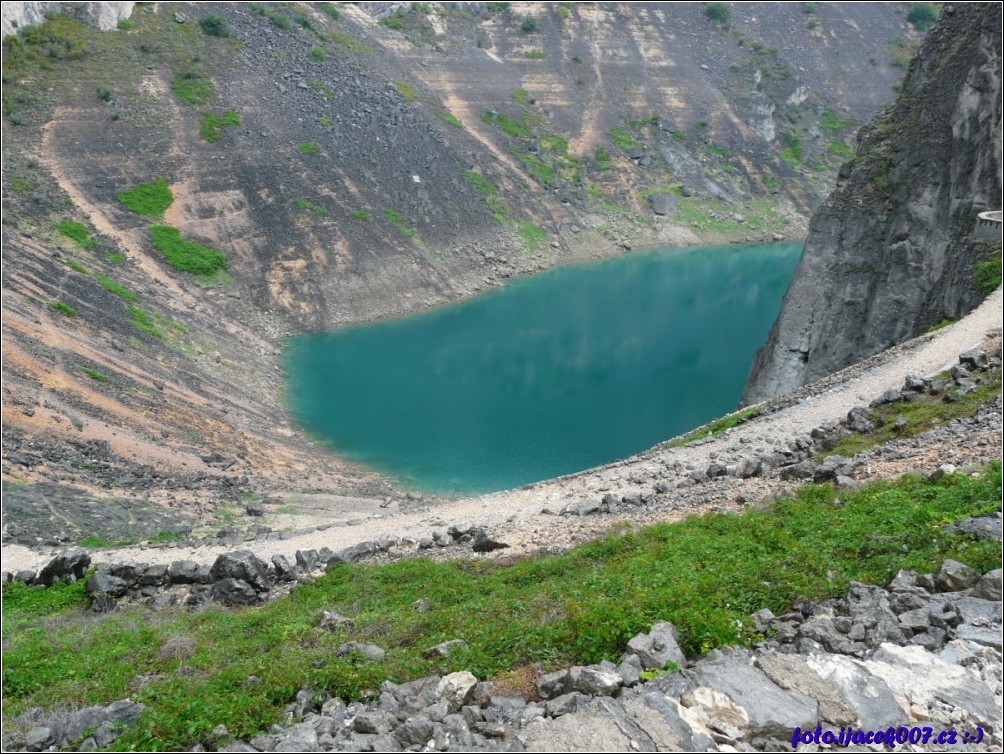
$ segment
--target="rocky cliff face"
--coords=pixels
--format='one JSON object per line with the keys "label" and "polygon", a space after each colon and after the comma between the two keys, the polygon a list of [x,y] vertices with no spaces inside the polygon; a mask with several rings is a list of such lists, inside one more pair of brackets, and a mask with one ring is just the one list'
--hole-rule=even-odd
{"label": "rocky cliff face", "polygon": [[135,2],[4,2],[0,11],[0,28],[4,37],[16,33],[19,29],[44,23],[47,13],[69,14],[92,26],[104,31],[115,29],[119,21],[130,18]]}
{"label": "rocky cliff face", "polygon": [[948,5],[911,65],[896,103],[859,132],[856,157],[842,167],[836,188],[813,217],[803,256],[768,340],[755,357],[743,402],[754,403],[797,387],[917,335],[943,320],[957,318],[972,309],[982,297],[973,283],[973,267],[992,250],[971,238],[977,212],[997,207],[1001,194],[1001,6],[996,4]]}

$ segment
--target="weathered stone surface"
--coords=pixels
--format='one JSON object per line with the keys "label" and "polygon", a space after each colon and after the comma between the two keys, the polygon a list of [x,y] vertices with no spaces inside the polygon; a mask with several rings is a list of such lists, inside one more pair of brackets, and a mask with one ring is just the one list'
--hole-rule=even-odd
{"label": "weathered stone surface", "polygon": [[130,586],[128,581],[118,577],[113,576],[106,572],[98,570],[89,578],[85,586],[85,590],[92,595],[102,593],[107,594],[113,597],[119,597],[124,596],[128,591]]}
{"label": "weathered stone surface", "polygon": [[593,667],[573,667],[569,672],[569,681],[572,689],[593,696],[609,696],[614,694],[622,684],[622,678],[616,672]]}
{"label": "weathered stone surface", "polygon": [[546,715],[553,718],[568,714],[583,709],[590,701],[590,697],[582,693],[573,691],[554,698],[547,701],[546,708]]}
{"label": "weathered stone surface", "polygon": [[226,606],[233,607],[257,604],[260,600],[258,594],[251,585],[242,579],[230,578],[224,578],[213,583],[211,587],[211,597],[213,601]]}
{"label": "weathered stone surface", "polygon": [[648,634],[637,634],[628,643],[627,654],[637,655],[645,669],[663,669],[670,660],[679,667],[685,667],[687,663],[686,658],[678,645],[676,629],[669,622],[661,621],[652,626]]}
{"label": "weathered stone surface", "polygon": [[555,698],[570,691],[570,682],[569,671],[566,669],[543,675],[537,681],[538,692],[541,698],[546,700]]}
{"label": "weathered stone surface", "polygon": [[692,676],[696,683],[723,693],[736,705],[742,708],[748,717],[750,732],[769,735],[790,735],[790,731],[796,727],[814,727],[818,718],[818,706],[815,701],[796,691],[785,691],[768,679],[762,671],[752,666],[748,651],[729,649],[714,652],[692,670]]}
{"label": "weathered stone surface", "polygon": [[819,702],[819,718],[838,726],[845,726],[858,722],[858,716],[853,708],[844,701],[836,685],[826,681],[812,669],[805,658],[797,655],[771,653],[759,655],[756,659],[756,667],[763,671],[767,677],[781,688],[787,690],[795,690]]}
{"label": "weathered stone surface", "polygon": [[341,644],[336,650],[336,655],[341,656],[353,656],[372,661],[380,661],[385,657],[386,651],[375,645],[352,641]]}
{"label": "weathered stone surface", "polygon": [[260,592],[267,591],[269,587],[267,564],[251,552],[246,549],[219,555],[210,570],[211,577],[213,581],[230,578],[243,581],[250,585],[253,589]]}
{"label": "weathered stone surface", "polygon": [[941,591],[949,592],[960,591],[972,587],[976,577],[975,571],[964,564],[951,559],[944,560],[936,577],[936,583]]}
{"label": "weathered stone surface", "polygon": [[476,677],[468,671],[461,671],[447,675],[441,680],[436,689],[436,695],[446,703],[450,713],[457,713],[471,700],[478,682]]}
{"label": "weathered stone surface", "polygon": [[1001,601],[1002,595],[1002,569],[996,569],[983,575],[973,589],[973,595],[986,600]]}
{"label": "weathered stone surface", "polygon": [[84,550],[77,548],[72,548],[59,554],[43,567],[36,578],[40,583],[49,586],[65,579],[74,580],[81,579],[91,563],[90,555]]}

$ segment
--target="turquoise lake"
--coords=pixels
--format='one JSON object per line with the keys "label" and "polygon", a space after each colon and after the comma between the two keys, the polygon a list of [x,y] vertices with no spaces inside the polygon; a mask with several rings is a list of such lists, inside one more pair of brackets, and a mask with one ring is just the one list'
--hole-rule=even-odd
{"label": "turquoise lake", "polygon": [[652,250],[605,261],[559,268],[511,283],[470,300],[401,319],[290,338],[286,348],[287,405],[301,424],[338,454],[371,467],[412,488],[439,493],[479,493],[514,487],[627,457],[735,409],[754,353],[766,338],[801,253],[801,242],[764,245]]}

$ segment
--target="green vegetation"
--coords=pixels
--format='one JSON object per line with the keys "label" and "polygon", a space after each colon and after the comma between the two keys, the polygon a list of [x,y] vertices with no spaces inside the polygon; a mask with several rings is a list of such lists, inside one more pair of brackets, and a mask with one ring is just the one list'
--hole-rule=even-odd
{"label": "green vegetation", "polygon": [[307,83],[310,88],[321,93],[326,100],[330,99],[333,93],[325,83],[316,79],[308,79]]}
{"label": "green vegetation", "polygon": [[406,103],[410,103],[414,101],[416,97],[416,91],[414,87],[405,81],[397,81],[395,84],[395,88],[403,97]]}
{"label": "green vegetation", "polygon": [[156,219],[160,218],[173,201],[173,196],[165,179],[157,178],[152,183],[144,184],[138,184],[132,189],[120,191],[116,195],[117,199],[125,206],[132,211],[143,216]]}
{"label": "green vegetation", "polygon": [[920,45],[916,42],[897,37],[891,40],[889,52],[890,56],[890,65],[895,68],[906,70],[917,51]]}
{"label": "green vegetation", "polygon": [[501,13],[509,10],[511,3],[509,2],[488,2],[486,5],[487,11],[491,14]]}
{"label": "green vegetation", "polygon": [[532,33],[537,31],[538,25],[536,18],[534,16],[527,14],[524,18],[521,24],[521,31],[524,33]]}
{"label": "green vegetation", "polygon": [[350,216],[354,219],[361,221],[369,221],[370,217],[369,213],[364,210],[358,209],[350,211]]}
{"label": "green vegetation", "polygon": [[135,22],[130,19],[122,19],[117,23],[117,27],[119,30],[128,31],[132,30],[135,26]]}
{"label": "green vegetation", "polygon": [[74,260],[64,260],[64,264],[68,267],[81,274],[85,275],[89,275],[89,273],[85,267],[79,263]]}
{"label": "green vegetation", "polygon": [[957,320],[951,319],[944,319],[929,328],[925,332],[924,334],[938,331],[947,327],[953,324]]}
{"label": "green vegetation", "polygon": [[675,141],[683,142],[687,139],[685,130],[680,130],[673,132],[672,137]]}
{"label": "green vegetation", "polygon": [[729,7],[724,2],[709,2],[704,4],[703,11],[705,16],[712,22],[724,26],[729,26],[731,19],[731,15]]}
{"label": "green vegetation", "polygon": [[293,21],[302,27],[310,31],[316,31],[312,21],[308,15],[302,12],[298,11],[293,13]]}
{"label": "green vegetation", "polygon": [[511,93],[510,98],[516,102],[523,105],[528,104],[529,98],[529,94],[525,88],[517,88]]}
{"label": "green vegetation", "polygon": [[910,9],[907,15],[907,21],[913,25],[917,30],[923,32],[929,29],[936,20],[940,12],[941,7],[941,3],[929,3],[917,2],[910,4]]}
{"label": "green vegetation", "polygon": [[524,51],[524,58],[532,60],[542,60],[546,57],[544,51],[534,50]]}
{"label": "green vegetation", "polygon": [[819,27],[819,22],[817,18],[813,17],[806,22],[806,29],[811,31]]}
{"label": "green vegetation", "polygon": [[57,300],[54,300],[49,303],[50,308],[63,314],[69,317],[75,317],[78,315],[73,308],[62,302]]}
{"label": "green vegetation", "polygon": [[502,200],[495,198],[485,198],[484,203],[491,213],[494,220],[500,224],[505,225],[509,224],[509,210],[507,206]]}
{"label": "green vegetation", "polygon": [[228,267],[227,258],[219,251],[182,238],[179,229],[169,226],[151,226],[150,231],[154,247],[163,254],[168,264],[176,269],[199,276],[209,276]]}
{"label": "green vegetation", "polygon": [[443,110],[435,110],[433,114],[442,121],[455,128],[463,128],[462,122],[450,112]]}
{"label": "green vegetation", "polygon": [[93,380],[99,382],[106,383],[110,380],[108,377],[99,371],[82,365],[77,365],[77,369]]}
{"label": "green vegetation", "polygon": [[342,31],[337,29],[331,29],[327,34],[327,39],[343,47],[350,52],[354,54],[362,53],[372,51],[372,47],[359,41]]}
{"label": "green vegetation", "polygon": [[486,110],[482,115],[482,120],[487,123],[498,126],[504,132],[511,136],[522,138],[529,138],[531,134],[528,118],[524,116],[521,120],[516,120],[510,117],[503,112],[494,112],[490,110]]}
{"label": "green vegetation", "polygon": [[400,9],[380,20],[379,24],[393,30],[401,30],[404,28],[405,22],[404,12]]}
{"label": "green vegetation", "polygon": [[130,316],[130,324],[137,329],[150,335],[159,338],[163,338],[163,332],[158,328],[153,320],[148,314],[138,307],[127,307],[127,312]]}
{"label": "green vegetation", "polygon": [[228,27],[224,19],[214,15],[208,15],[199,19],[199,26],[206,35],[216,37],[228,37],[230,34]]}
{"label": "green vegetation", "polygon": [[91,237],[87,228],[83,223],[74,221],[62,220],[56,227],[57,232],[73,240],[84,249],[90,249],[94,247],[95,243]]}
{"label": "green vegetation", "polygon": [[744,222],[719,215],[713,216],[709,213],[714,207],[697,198],[681,198],[678,203],[678,207],[675,218],[678,223],[699,232],[729,235],[746,234],[749,229],[776,231],[783,231],[787,223],[785,218],[777,209],[776,202],[766,195],[748,201],[741,211]]}
{"label": "green vegetation", "polygon": [[468,184],[472,186],[480,192],[487,195],[491,195],[497,193],[497,187],[482,175],[474,170],[469,170],[464,172],[464,177]]}
{"label": "green vegetation", "polygon": [[135,302],[139,300],[137,295],[120,284],[116,281],[103,275],[95,275],[95,280],[106,290],[116,296],[126,301]]}
{"label": "green vegetation", "polygon": [[315,4],[321,11],[334,20],[338,20],[340,17],[340,12],[329,2],[319,2]]}
{"label": "green vegetation", "polygon": [[804,150],[799,140],[795,134],[791,133],[787,133],[783,136],[786,146],[779,151],[780,158],[792,167],[798,169],[804,156]]}
{"label": "green vegetation", "polygon": [[416,235],[416,231],[408,226],[404,218],[390,208],[384,210],[385,217],[400,230],[403,235],[408,238],[412,238]]}
{"label": "green vegetation", "polygon": [[842,159],[848,159],[854,157],[854,152],[844,141],[834,140],[830,141],[827,149],[828,153],[833,155]]}
{"label": "green vegetation", "polygon": [[571,13],[571,2],[562,2],[556,7],[556,12],[560,20],[566,20],[570,17]]}
{"label": "green vegetation", "polygon": [[762,408],[752,407],[718,419],[694,430],[681,437],[667,443],[667,447],[678,447],[697,440],[717,435],[727,430],[740,425],[762,414]]}
{"label": "green vegetation", "polygon": [[126,263],[126,257],[120,253],[114,252],[107,252],[104,257],[111,263],[117,265],[121,265]]}
{"label": "green vegetation", "polygon": [[624,151],[631,151],[642,146],[630,133],[622,128],[614,126],[608,129],[607,134],[613,143],[619,148]]}
{"label": "green vegetation", "polygon": [[215,96],[215,89],[211,81],[195,70],[189,69],[175,75],[170,82],[171,90],[180,101],[191,106],[206,104],[213,100]]}
{"label": "green vegetation", "polygon": [[[149,706],[142,719],[115,742],[121,750],[188,750],[211,739],[213,726],[224,724],[233,736],[249,737],[281,719],[284,707],[303,686],[351,701],[389,677],[397,682],[464,669],[483,679],[537,662],[544,669],[617,659],[630,637],[662,619],[678,627],[682,649],[691,657],[731,643],[750,645],[760,638],[748,616],[761,608],[787,613],[798,600],[828,598],[842,593],[851,581],[886,584],[900,568],[930,573],[948,556],[983,572],[1000,567],[1000,545],[945,531],[945,522],[995,510],[1001,496],[1001,464],[994,462],[978,476],[946,475],[936,483],[914,476],[837,494],[829,485],[806,485],[795,498],[739,514],[716,513],[602,539],[557,556],[525,558],[507,566],[488,562],[409,559],[387,566],[344,564],[284,597],[254,608],[151,611],[133,607],[97,617],[87,616],[82,582],[45,591],[3,585],[5,714],[13,717],[34,706],[101,704],[128,696]],[[388,650],[384,661],[360,663],[334,656],[334,648],[347,640],[376,641]],[[330,632],[316,628],[321,610],[336,610],[352,617],[352,626]],[[462,637],[470,647],[447,658],[423,657],[425,647]],[[128,681],[139,671],[157,679],[140,692],[129,692]],[[419,598],[429,606],[421,613],[412,608]],[[188,651],[169,651],[181,641]]]}
{"label": "green vegetation", "polygon": [[805,2],[803,5],[803,12],[810,15],[816,13],[818,6],[818,2]]}
{"label": "green vegetation", "polygon": [[603,171],[610,170],[612,166],[611,160],[608,152],[604,148],[600,147],[595,150],[594,157],[596,169]]}
{"label": "green vegetation", "polygon": [[292,30],[292,24],[289,18],[263,5],[256,3],[250,3],[248,7],[255,13],[268,19],[277,27],[284,30]]}
{"label": "green vegetation", "polygon": [[327,60],[328,54],[326,48],[315,46],[308,51],[308,59],[313,62],[321,63]]}
{"label": "green vegetation", "polygon": [[298,198],[293,201],[298,208],[308,210],[319,216],[325,216],[328,214],[328,210],[322,206],[314,204],[305,199]]}
{"label": "green vegetation", "polygon": [[[910,401],[887,404],[870,409],[870,418],[876,428],[866,433],[855,433],[841,438],[830,451],[822,455],[836,454],[850,456],[874,446],[896,438],[910,437],[932,428],[935,424],[947,422],[961,416],[970,416],[983,404],[994,399],[1001,392],[1001,370],[999,367],[987,373],[974,391],[961,396],[949,390],[953,399],[947,402],[941,396],[921,395]],[[896,423],[901,418],[907,422],[897,427]]]}
{"label": "green vegetation", "polygon": [[764,187],[769,190],[778,189],[780,185],[780,181],[774,177],[769,177],[763,181]]}
{"label": "green vegetation", "polygon": [[547,233],[537,225],[531,221],[524,221],[518,225],[518,233],[523,242],[526,249],[532,253],[537,253],[547,244],[549,237]]}
{"label": "green vegetation", "polygon": [[513,155],[534,179],[544,187],[549,189],[555,187],[558,173],[554,164],[542,160],[538,153],[526,152],[515,149],[510,149]]}
{"label": "green vegetation", "polygon": [[729,154],[729,149],[726,147],[715,142],[710,142],[707,147],[708,152],[723,158],[728,158]]}
{"label": "green vegetation", "polygon": [[825,130],[838,131],[843,131],[851,125],[852,121],[843,117],[832,108],[828,108],[823,114],[820,119],[820,127]]}
{"label": "green vegetation", "polygon": [[332,119],[326,116],[319,116],[316,122],[320,125],[325,126],[329,126],[333,123]]}
{"label": "green vegetation", "polygon": [[977,290],[987,296],[994,292],[1002,284],[1002,254],[1001,249],[997,249],[993,257],[989,260],[977,263],[974,269],[973,282]]}
{"label": "green vegetation", "polygon": [[200,136],[205,140],[211,143],[217,142],[221,135],[221,129],[228,126],[239,126],[241,123],[241,117],[234,109],[228,109],[221,116],[209,111],[203,113],[203,118],[201,123]]}
{"label": "green vegetation", "polygon": [[319,148],[314,142],[299,142],[296,148],[299,153],[306,155],[311,155],[319,153]]}

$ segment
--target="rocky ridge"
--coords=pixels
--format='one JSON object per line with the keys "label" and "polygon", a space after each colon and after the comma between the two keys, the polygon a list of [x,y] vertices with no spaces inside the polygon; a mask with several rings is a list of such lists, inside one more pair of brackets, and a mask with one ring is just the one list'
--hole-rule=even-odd
{"label": "rocky ridge", "polygon": [[781,394],[921,333],[944,320],[953,320],[972,309],[985,295],[974,283],[974,265],[990,258],[1001,245],[972,239],[977,212],[997,208],[1001,195],[1001,8],[997,4],[949,5],[914,60],[895,104],[859,131],[856,157],[841,168],[835,190],[813,215],[803,255],[769,338],[755,357],[742,401],[748,405]]}

